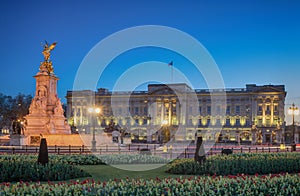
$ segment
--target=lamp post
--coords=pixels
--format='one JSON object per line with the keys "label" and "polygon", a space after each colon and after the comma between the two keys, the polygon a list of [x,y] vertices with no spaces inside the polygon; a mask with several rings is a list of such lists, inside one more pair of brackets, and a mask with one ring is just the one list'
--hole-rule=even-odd
{"label": "lamp post", "polygon": [[292,151],[293,151],[297,150],[294,148],[296,148],[295,141],[295,123],[294,116],[299,114],[299,110],[298,107],[296,107],[294,103],[293,103],[291,107],[289,107],[288,112],[289,115],[292,115]]}
{"label": "lamp post", "polygon": [[168,121],[167,120],[163,120],[162,123],[164,134],[164,136],[162,136],[162,129],[160,132],[160,144],[162,144],[164,139],[165,139],[166,135],[166,131],[168,123]]}
{"label": "lamp post", "polygon": [[[95,121],[97,118],[97,113],[98,115],[101,111],[100,108],[94,107],[90,107],[88,110],[88,111],[92,116],[92,122],[93,130],[92,135],[93,133],[92,142],[92,146],[91,151],[94,152],[96,151],[96,147],[95,132]],[[94,116],[95,114],[96,116],[96,117]]]}

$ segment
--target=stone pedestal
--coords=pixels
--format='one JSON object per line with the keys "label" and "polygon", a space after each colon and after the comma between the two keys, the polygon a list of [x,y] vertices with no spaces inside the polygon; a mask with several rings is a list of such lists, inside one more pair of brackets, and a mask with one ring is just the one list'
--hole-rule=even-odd
{"label": "stone pedestal", "polygon": [[79,134],[43,134],[43,137],[42,137],[39,135],[29,135],[24,137],[24,144],[27,145],[33,146],[37,146],[40,144],[41,138],[45,138],[46,138],[48,147],[49,146],[70,146],[68,145],[75,146],[80,146],[84,145],[84,143]]}
{"label": "stone pedestal", "polygon": [[10,145],[13,146],[19,146],[26,145],[26,137],[23,135],[11,135],[10,138]]}
{"label": "stone pedestal", "polygon": [[64,113],[61,102],[57,95],[57,81],[60,79],[54,75],[53,70],[48,68],[50,63],[52,66],[52,62],[42,62],[38,73],[34,77],[36,80],[36,87],[35,96],[33,99],[29,109],[29,114],[25,117],[26,121],[25,123],[24,138],[24,143],[27,145],[36,144],[34,143],[39,142],[39,138],[45,135],[65,135],[67,136],[71,134],[71,131],[66,119],[64,116]]}

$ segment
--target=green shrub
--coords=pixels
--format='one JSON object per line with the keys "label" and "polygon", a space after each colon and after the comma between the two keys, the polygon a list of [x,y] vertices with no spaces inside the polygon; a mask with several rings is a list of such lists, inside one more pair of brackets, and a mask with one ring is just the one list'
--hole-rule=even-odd
{"label": "green shrub", "polygon": [[170,162],[166,159],[158,156],[142,154],[114,154],[112,155],[100,155],[98,156],[101,160],[107,164],[164,164]]}
{"label": "green shrub", "polygon": [[232,175],[244,173],[247,174],[267,174],[271,173],[292,172],[300,172],[300,153],[264,153],[258,154],[250,153],[241,154],[224,155],[217,155],[208,157],[206,162],[201,165],[196,162],[192,159],[179,159],[175,160],[168,165],[168,170],[167,172],[175,174],[195,174],[199,175],[203,174]]}
{"label": "green shrub", "polygon": [[[59,162],[67,164],[78,165],[96,165],[105,164],[98,158],[92,154],[72,155],[56,155],[50,154],[49,157],[49,161],[52,162]],[[22,155],[1,155],[0,158],[0,162],[3,161],[8,160],[12,161],[16,160],[31,161],[36,161],[37,159],[37,155],[24,155],[20,154]]]}
{"label": "green shrub", "polygon": [[44,165],[38,164],[36,160],[34,161],[26,161],[21,160],[8,161],[8,160],[0,162],[0,182],[26,181],[48,181],[48,180],[52,181],[63,180],[82,177],[86,177],[90,175],[77,167],[73,165],[70,165],[58,162],[51,162]]}
{"label": "green shrub", "polygon": [[148,164],[167,163],[167,160],[163,158],[149,155],[134,154],[126,155],[122,154],[110,155],[99,155],[99,157],[92,154],[86,154],[82,155],[49,155],[49,163],[43,165],[37,163],[37,155],[0,155],[0,182],[9,181],[45,181],[49,180],[53,181],[60,180],[64,180],[74,178],[89,176],[90,175],[79,169],[76,165],[88,165],[111,164]]}

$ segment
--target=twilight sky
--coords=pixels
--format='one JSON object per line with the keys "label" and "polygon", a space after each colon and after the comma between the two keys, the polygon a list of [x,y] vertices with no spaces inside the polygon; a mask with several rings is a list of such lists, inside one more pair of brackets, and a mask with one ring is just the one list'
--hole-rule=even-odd
{"label": "twilight sky", "polygon": [[[221,73],[226,88],[243,88],[247,83],[264,84],[284,84],[288,93],[286,100],[286,108],[294,102],[300,107],[299,77],[300,70],[300,1],[294,0],[269,1],[257,0],[241,1],[237,0],[219,1],[215,0],[207,1],[181,1],[177,0],[153,1],[140,0],[86,1],[18,1],[0,1],[0,37],[2,45],[0,49],[1,74],[0,81],[0,92],[9,95],[15,95],[20,92],[33,95],[36,81],[32,77],[37,73],[40,63],[43,59],[41,42],[45,41],[58,43],[51,56],[55,73],[60,79],[58,83],[58,95],[63,101],[67,90],[72,90],[76,73],[81,63],[90,50],[100,41],[114,33],[127,28],[143,25],[161,25],[175,28],[190,35],[199,41],[208,51],[215,61]],[[205,81],[194,71],[190,62],[181,56],[171,51],[154,48],[141,48],[134,50],[128,51],[114,59],[108,66],[99,79],[98,87],[112,88],[116,80],[131,67],[139,63],[151,61],[158,61],[166,64],[162,69],[170,79],[167,63],[173,61],[174,69],[179,69],[188,79],[193,81],[193,88],[207,88]],[[182,82],[176,72],[174,78],[174,82]],[[143,77],[146,73],[142,72],[136,77]]]}

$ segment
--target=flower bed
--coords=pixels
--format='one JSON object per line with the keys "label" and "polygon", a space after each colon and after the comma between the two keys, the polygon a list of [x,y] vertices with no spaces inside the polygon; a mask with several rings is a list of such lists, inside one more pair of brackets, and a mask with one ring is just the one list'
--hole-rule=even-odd
{"label": "flower bed", "polygon": [[80,182],[78,181],[63,182],[55,184],[49,182],[48,184],[19,182],[14,184],[6,183],[0,184],[0,195],[28,195],[96,195],[299,195],[300,189],[300,175],[293,175],[287,174],[273,175],[260,176],[250,176],[246,175],[230,176],[209,176],[199,177],[201,176],[185,178],[183,177],[178,178],[148,179],[130,179],[128,178],[119,180],[117,179],[104,182],[96,182],[92,179],[88,179]]}
{"label": "flower bed", "polygon": [[241,173],[250,174],[264,174],[286,172],[300,172],[300,153],[248,153],[244,154],[221,155],[217,155],[208,157],[206,162],[202,165],[199,164],[192,159],[178,159],[174,161],[168,165],[168,172],[175,174],[195,174],[199,175],[204,174],[208,174],[227,175],[232,174],[232,175]]}

